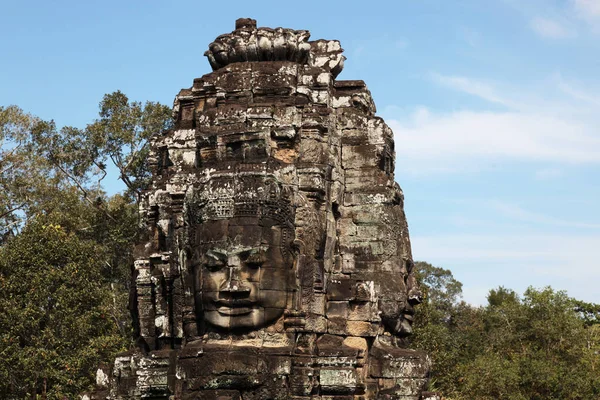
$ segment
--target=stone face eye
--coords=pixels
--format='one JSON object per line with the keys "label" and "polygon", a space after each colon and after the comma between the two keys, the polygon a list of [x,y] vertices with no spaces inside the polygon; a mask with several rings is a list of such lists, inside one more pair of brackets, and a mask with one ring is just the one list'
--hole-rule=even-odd
{"label": "stone face eye", "polygon": [[217,272],[221,270],[225,267],[225,263],[219,260],[211,259],[209,259],[204,265],[206,269],[210,272]]}
{"label": "stone face eye", "polygon": [[247,267],[253,269],[257,269],[261,267],[264,263],[266,261],[265,258],[264,254],[252,254],[246,259],[245,263]]}
{"label": "stone face eye", "polygon": [[262,266],[262,262],[254,261],[247,261],[246,264],[247,267],[251,269],[258,269]]}

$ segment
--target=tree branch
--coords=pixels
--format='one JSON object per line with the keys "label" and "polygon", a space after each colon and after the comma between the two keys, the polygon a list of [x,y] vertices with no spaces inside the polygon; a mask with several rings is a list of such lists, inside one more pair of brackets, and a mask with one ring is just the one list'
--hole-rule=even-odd
{"label": "tree branch", "polygon": [[23,203],[8,210],[0,214],[0,218],[3,218],[12,213],[24,207],[27,203],[28,202],[23,202]]}
{"label": "tree branch", "polygon": [[100,207],[89,198],[88,192],[78,181],[75,177],[74,177],[58,163],[53,164],[64,173],[70,180],[74,182],[74,183],[83,194],[84,195],[84,199],[94,207],[102,211],[108,218],[114,222],[116,221],[106,210]]}

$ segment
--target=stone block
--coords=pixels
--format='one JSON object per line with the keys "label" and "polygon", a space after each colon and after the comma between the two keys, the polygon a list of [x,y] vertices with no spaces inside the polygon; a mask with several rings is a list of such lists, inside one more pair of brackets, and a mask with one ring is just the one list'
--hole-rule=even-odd
{"label": "stone block", "polygon": [[344,346],[359,350],[359,351],[366,352],[368,349],[368,344],[366,340],[362,337],[355,337],[352,336],[345,338],[342,344]]}
{"label": "stone block", "polygon": [[335,317],[328,317],[327,327],[327,331],[329,334],[336,335],[345,335],[346,333],[346,322],[345,318]]}
{"label": "stone block", "polygon": [[356,302],[352,301],[354,302],[350,302],[349,308],[348,319],[350,321],[370,321],[375,322],[380,320],[375,303],[371,302]]}
{"label": "stone block", "polygon": [[371,354],[373,358],[369,368],[369,373],[371,377],[388,379],[407,378],[423,379],[427,377],[431,361],[423,352],[414,350],[396,348],[388,346],[381,346],[375,345],[371,350]]}
{"label": "stone block", "polygon": [[357,378],[354,368],[321,368],[319,374],[319,379],[322,392],[326,394],[331,393],[341,394],[346,393],[352,393],[356,390]]}
{"label": "stone block", "polygon": [[327,301],[327,310],[326,314],[329,319],[336,317],[344,319],[348,318],[348,313],[349,305],[348,301]]}
{"label": "stone block", "polygon": [[366,321],[346,321],[346,331],[348,335],[362,337],[368,337],[377,335],[379,330],[379,324],[373,323]]}
{"label": "stone block", "polygon": [[329,301],[348,301],[354,299],[354,289],[355,281],[344,277],[332,277],[329,282],[327,289],[327,297]]}

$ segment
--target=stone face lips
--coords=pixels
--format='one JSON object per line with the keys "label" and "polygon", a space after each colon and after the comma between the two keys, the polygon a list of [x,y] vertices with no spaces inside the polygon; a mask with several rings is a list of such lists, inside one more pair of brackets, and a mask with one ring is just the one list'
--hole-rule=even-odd
{"label": "stone face lips", "polygon": [[336,81],[344,60],[339,42],[322,40],[308,42],[308,31],[257,28],[254,19],[240,19],[233,33],[216,38],[207,54],[215,72],[194,80],[193,87],[180,91],[174,102],[175,129],[153,137],[149,163],[154,177],[142,200],[141,213],[147,228],[145,238],[136,248],[135,287],[140,350],[118,358],[105,390],[112,399],[135,399],[144,397],[186,399],[419,399],[426,385],[429,363],[426,354],[403,348],[403,338],[411,332],[412,314],[421,297],[414,273],[402,192],[394,180],[394,146],[392,130],[376,115],[372,96],[363,81]]}

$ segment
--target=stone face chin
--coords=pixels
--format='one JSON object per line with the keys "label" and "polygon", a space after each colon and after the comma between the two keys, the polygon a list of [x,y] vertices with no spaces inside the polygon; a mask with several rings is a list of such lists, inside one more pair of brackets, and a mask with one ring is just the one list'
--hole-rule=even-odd
{"label": "stone face chin", "polygon": [[154,176],[140,205],[147,232],[137,249],[135,268],[135,297],[139,350],[119,357],[91,398],[134,399],[150,397],[156,399],[416,399],[424,398],[430,360],[424,353],[404,348],[404,337],[411,333],[414,308],[422,299],[414,274],[402,191],[394,179],[394,134],[381,118],[375,116],[375,105],[364,82],[336,80],[345,60],[339,41],[310,40],[307,30],[258,28],[253,19],[239,19],[234,32],[217,37],[205,53],[214,71],[194,80],[193,87],[179,91],[174,104],[175,128],[152,137],[148,162]]}

